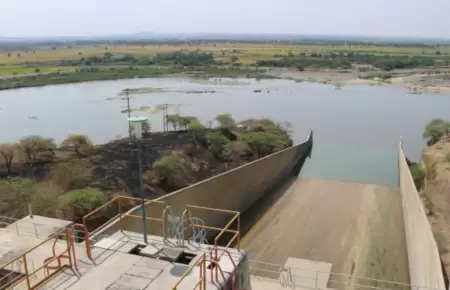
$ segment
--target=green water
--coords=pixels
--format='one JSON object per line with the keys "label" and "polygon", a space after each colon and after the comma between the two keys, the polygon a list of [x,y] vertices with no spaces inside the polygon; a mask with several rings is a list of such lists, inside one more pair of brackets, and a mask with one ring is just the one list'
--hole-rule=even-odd
{"label": "green water", "polygon": [[366,147],[349,144],[319,144],[315,143],[310,157],[306,160],[298,178],[313,179],[322,179],[361,183],[371,184],[386,185],[396,187],[398,186],[398,164],[397,166],[398,154],[396,149]]}

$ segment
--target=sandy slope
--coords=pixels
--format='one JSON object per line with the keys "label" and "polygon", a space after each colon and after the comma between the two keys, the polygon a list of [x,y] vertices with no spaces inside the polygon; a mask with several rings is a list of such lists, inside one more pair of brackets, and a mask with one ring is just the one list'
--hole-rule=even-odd
{"label": "sandy slope", "polygon": [[[245,213],[244,220],[259,219],[241,240],[241,247],[250,250],[250,259],[279,264],[283,264],[289,256],[333,263],[332,272],[408,283],[408,276],[406,250],[400,200],[397,189],[382,186],[319,180],[301,180],[297,179],[280,190],[274,197],[268,198],[261,202]],[[347,277],[333,274],[330,279],[347,283]],[[328,287],[349,289],[342,284],[331,283]],[[366,285],[381,286],[368,281],[352,281]],[[258,219],[258,212],[265,208],[270,208],[262,217]],[[388,286],[392,289],[399,289],[403,287]]]}

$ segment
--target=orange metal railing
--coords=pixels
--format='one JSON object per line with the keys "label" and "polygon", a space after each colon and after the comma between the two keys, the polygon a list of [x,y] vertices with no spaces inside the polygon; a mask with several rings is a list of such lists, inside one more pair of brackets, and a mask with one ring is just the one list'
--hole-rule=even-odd
{"label": "orange metal railing", "polygon": [[[223,281],[223,285],[226,285],[227,280],[225,275],[218,261],[212,258],[213,256],[213,249],[208,254],[211,258],[207,260],[207,253],[203,253],[188,269],[184,274],[171,289],[173,290],[177,290],[177,288],[193,269],[195,267],[199,265],[200,271],[199,280],[194,287],[193,290],[196,290],[200,285],[200,290],[206,290],[206,269],[208,268],[207,263],[211,263],[209,268],[210,272],[210,282],[213,283],[218,284],[219,280],[217,276],[217,273],[220,273]],[[227,253],[231,261],[233,266],[233,270],[230,276],[231,281],[231,290],[236,290],[236,286],[237,268],[235,263],[229,251],[225,250],[224,249],[224,253]],[[214,280],[213,270],[214,268],[216,272],[216,278]]]}
{"label": "orange metal railing", "polygon": [[[107,227],[118,219],[120,220],[125,217],[136,218],[142,219],[142,215],[135,215],[127,213],[122,211],[124,207],[124,203],[127,202],[129,203],[130,201],[134,203],[141,202],[141,198],[136,198],[124,196],[118,196],[105,204],[97,208],[83,217],[82,222],[85,228],[88,229],[87,223],[87,219],[92,216],[114,204],[117,206],[118,212],[117,214],[102,225],[93,230],[89,233],[89,237],[91,237]],[[164,201],[152,200],[144,199],[146,204],[159,204],[162,206],[161,213],[161,218],[147,217],[146,216],[146,220],[154,222],[158,222],[164,224],[165,220],[162,217],[162,212],[166,206],[166,204]]]}
{"label": "orange metal railing", "polygon": [[[25,281],[27,289],[36,289],[53,277],[53,276],[67,268],[73,269],[76,268],[76,260],[73,239],[69,229],[65,229],[56,233],[45,240],[41,243],[29,250],[23,253],[14,259],[1,266],[0,269],[8,271],[8,267],[12,267],[13,264],[19,262],[23,267],[23,274],[13,279],[2,286],[5,289],[10,289]],[[53,256],[46,259],[45,260],[42,266],[37,269],[30,271],[28,265],[28,260],[32,256],[32,252],[52,240],[55,239],[52,248]],[[55,248],[56,242],[61,236],[65,238],[66,244],[65,250],[58,254],[56,254],[56,250]],[[48,265],[54,261],[58,261],[58,266],[50,266]],[[44,275],[39,276],[39,271],[44,271]],[[50,269],[55,270],[51,273],[47,272]],[[68,263],[62,263],[64,258]],[[36,277],[33,281],[30,277]]]}
{"label": "orange metal railing", "polygon": [[[189,241],[191,233],[190,232],[190,228],[193,227],[201,228],[201,229],[217,231],[218,233],[214,240],[214,246],[217,247],[220,238],[226,233],[231,233],[234,235],[230,240],[224,247],[225,249],[228,248],[236,241],[236,246],[239,251],[240,249],[240,212],[236,211],[220,209],[198,206],[190,205],[186,205],[186,220],[185,218],[186,226],[186,240]],[[232,217],[228,224],[222,228],[204,225],[190,223],[190,218],[192,210],[200,210],[214,212],[224,214],[232,215]],[[237,226],[235,231],[229,228],[236,222]]]}
{"label": "orange metal railing", "polygon": [[85,242],[86,252],[87,257],[91,260],[93,260],[92,255],[91,244],[89,236],[89,231],[88,233],[87,227],[82,224],[73,224],[73,230],[74,236],[77,231],[78,228],[83,234],[83,237]]}
{"label": "orange metal railing", "polygon": [[206,258],[206,253],[203,253],[186,271],[183,276],[181,276],[177,283],[170,289],[174,290],[177,290],[177,288],[181,283],[189,274],[194,268],[195,267],[199,265],[200,271],[200,278],[198,282],[196,284],[193,290],[196,290],[200,285],[200,290],[206,290],[206,270],[207,266],[206,264],[208,260]]}
{"label": "orange metal railing", "polygon": [[[185,231],[185,240],[189,241],[191,237],[191,227],[207,230],[212,230],[218,232],[217,236],[214,239],[214,246],[208,254],[211,259],[206,259],[205,253],[194,263],[191,266],[186,272],[172,288],[172,290],[176,290],[180,284],[190,272],[192,268],[200,263],[205,263],[200,267],[206,270],[206,261],[211,263],[210,271],[211,279],[210,277],[211,283],[219,282],[219,272],[225,284],[226,282],[226,278],[220,266],[220,261],[223,255],[227,254],[233,266],[233,270],[231,274],[232,284],[232,290],[234,290],[236,286],[237,267],[228,249],[235,241],[237,249],[240,250],[240,212],[236,211],[197,206],[187,204],[185,214],[185,224],[186,222]],[[228,223],[222,228],[215,227],[202,224],[192,224],[190,218],[192,214],[191,212],[196,210],[214,212],[222,214],[226,214],[232,216]],[[233,235],[229,242],[223,247],[219,249],[219,239],[226,233],[231,233]],[[205,276],[200,274],[200,278],[194,289],[197,289],[198,285],[202,283],[206,283]],[[235,230],[229,229],[235,222],[237,225]],[[218,251],[222,251],[221,255]],[[200,288],[201,290],[206,288]]]}

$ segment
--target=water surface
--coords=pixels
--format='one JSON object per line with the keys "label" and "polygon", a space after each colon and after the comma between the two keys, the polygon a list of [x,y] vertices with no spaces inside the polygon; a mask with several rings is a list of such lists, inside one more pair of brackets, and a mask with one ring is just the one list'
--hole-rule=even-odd
{"label": "water surface", "polygon": [[[87,134],[98,144],[127,134],[127,116],[121,113],[126,104],[124,100],[107,100],[126,88],[153,87],[174,91],[170,92],[140,94],[132,97],[132,107],[148,106],[162,104],[182,104],[180,114],[197,116],[206,123],[220,113],[230,112],[237,120],[253,117],[267,117],[279,121],[289,121],[294,127],[293,139],[297,142],[303,142],[311,129],[314,130],[315,145],[314,156],[317,165],[312,164],[311,170],[302,174],[312,177],[319,175],[332,177],[337,172],[351,171],[334,177],[344,179],[348,176],[362,180],[368,180],[362,176],[377,175],[372,180],[390,184],[394,179],[384,177],[390,174],[399,138],[403,135],[404,147],[407,155],[412,159],[419,160],[424,144],[421,138],[423,128],[431,118],[447,118],[450,105],[450,97],[441,95],[412,95],[400,88],[386,87],[352,86],[336,90],[333,86],[309,83],[298,83],[287,80],[240,80],[248,85],[229,85],[191,81],[187,79],[166,78],[94,82],[12,90],[0,92],[1,106],[0,120],[3,125],[0,135],[2,142],[10,142],[27,135],[35,134],[52,137],[59,141],[69,134]],[[154,130],[162,130],[161,114],[147,114]],[[359,163],[359,169],[365,164],[367,168],[379,168],[371,172],[349,170]],[[209,90],[217,93],[193,94],[183,93],[182,90]],[[29,116],[36,116],[39,120],[29,120]],[[332,166],[323,166],[327,160],[331,162]],[[254,89],[262,89],[261,93],[255,93]]]}

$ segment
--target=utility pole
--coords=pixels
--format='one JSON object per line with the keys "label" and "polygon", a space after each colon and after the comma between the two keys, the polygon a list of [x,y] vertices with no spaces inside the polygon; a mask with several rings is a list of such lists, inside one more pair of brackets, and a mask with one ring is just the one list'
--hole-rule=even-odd
{"label": "utility pole", "polygon": [[[126,89],[124,90],[125,94],[127,103],[127,109],[128,119],[132,118],[131,117],[130,97],[130,89]],[[130,141],[132,138],[132,126],[130,122],[128,122],[128,129]]]}

